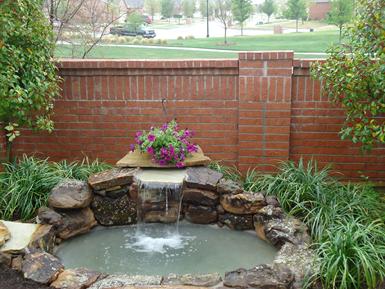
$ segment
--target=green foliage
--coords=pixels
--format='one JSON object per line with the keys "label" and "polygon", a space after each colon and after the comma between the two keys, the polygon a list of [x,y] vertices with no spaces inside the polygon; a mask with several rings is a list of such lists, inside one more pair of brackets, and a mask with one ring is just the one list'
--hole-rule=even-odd
{"label": "green foliage", "polygon": [[160,1],[158,0],[145,0],[144,5],[146,12],[152,16],[152,20],[154,20],[154,16],[160,9]]}
{"label": "green foliage", "polygon": [[126,21],[126,26],[131,29],[135,31],[139,29],[144,23],[144,19],[143,16],[139,13],[135,11],[134,11],[127,16]]}
{"label": "green foliage", "polygon": [[342,184],[330,175],[330,168],[319,169],[316,162],[312,161],[306,163],[301,160],[297,164],[293,162],[282,163],[276,175],[259,176],[252,187],[252,191],[264,191],[268,194],[277,196],[282,206],[286,212],[299,218],[306,223],[314,240],[320,268],[311,279],[310,284],[322,283],[322,288],[341,288],[345,289],[352,288],[357,289],[365,287],[374,288],[385,276],[384,265],[384,240],[385,236],[384,213],[385,206],[378,193],[369,185]]}
{"label": "green foliage", "polygon": [[253,8],[251,0],[232,0],[231,4],[231,8],[234,19],[240,24],[241,28],[241,35],[243,35],[243,30],[244,22],[248,19],[249,19],[252,14],[253,10]]}
{"label": "green foliage", "polygon": [[287,4],[287,8],[284,12],[284,16],[288,18],[288,19],[292,19],[296,20],[296,32],[298,32],[298,21],[301,19],[305,19],[307,16],[307,6],[305,0],[288,0]]}
{"label": "green foliage", "polygon": [[355,21],[345,32],[346,43],[340,46],[335,46],[328,50],[329,55],[326,61],[322,63],[315,63],[312,68],[313,76],[323,81],[324,93],[332,100],[341,105],[345,111],[346,117],[344,125],[341,130],[342,139],[350,138],[354,143],[361,143],[363,149],[367,150],[379,143],[385,143],[385,119],[381,117],[385,112],[385,1],[381,0],[366,1],[362,0],[356,0],[357,9]]}
{"label": "green foliage", "polygon": [[236,182],[241,183],[242,181],[241,175],[240,173],[235,166],[230,167],[222,164],[219,162],[212,161],[208,166],[209,168],[219,172],[223,174],[224,178],[232,180]]}
{"label": "green foliage", "polygon": [[76,162],[68,163],[64,161],[57,163],[51,163],[46,159],[42,160],[24,155],[22,158],[12,163],[3,164],[5,170],[0,173],[0,219],[13,220],[17,219],[28,220],[34,217],[37,209],[46,205],[49,194],[53,187],[64,178],[73,178],[81,180],[87,180],[90,175],[110,168],[110,166],[98,161],[90,162],[87,158],[80,162]]}
{"label": "green foliage", "polygon": [[0,7],[0,119],[6,130],[8,142],[12,142],[20,133],[18,129],[24,126],[31,128],[52,131],[53,123],[50,117],[52,113],[54,99],[57,95],[59,90],[58,83],[59,79],[56,72],[56,67],[51,60],[54,47],[52,40],[52,31],[42,11],[42,1],[30,0],[3,0]]}
{"label": "green foliage", "polygon": [[329,13],[327,15],[327,21],[331,24],[338,26],[340,33],[339,39],[341,40],[343,26],[351,21],[353,16],[353,0],[333,0],[331,3],[331,9]]}
{"label": "green foliage", "polygon": [[224,28],[224,44],[227,44],[227,30],[230,22],[232,18],[231,10],[232,6],[232,0],[216,0],[215,3],[215,17],[220,21]]}
{"label": "green foliage", "polygon": [[313,276],[322,283],[322,288],[336,288],[345,289],[378,288],[379,281],[385,279],[385,244],[384,223],[377,221],[370,222],[369,225],[361,220],[347,217],[347,220],[337,222],[327,230],[317,249],[317,254],[320,260],[319,261],[321,276]]}
{"label": "green foliage", "polygon": [[274,1],[275,0],[264,0],[264,2],[263,3],[259,5],[259,11],[267,15],[268,17],[268,23],[270,22],[270,18],[272,14],[273,14],[277,11],[277,7]]}
{"label": "green foliage", "polygon": [[211,0],[207,1],[208,0],[200,0],[199,6],[199,10],[202,17],[207,17],[207,3],[208,1],[209,16],[212,16],[214,13],[214,6]]}
{"label": "green foliage", "polygon": [[175,5],[175,1],[173,0],[161,0],[161,15],[166,18],[171,18],[171,17],[173,14],[174,9]]}
{"label": "green foliage", "polygon": [[196,4],[195,0],[183,0],[182,3],[183,16],[184,15],[186,17],[192,18],[196,10]]}

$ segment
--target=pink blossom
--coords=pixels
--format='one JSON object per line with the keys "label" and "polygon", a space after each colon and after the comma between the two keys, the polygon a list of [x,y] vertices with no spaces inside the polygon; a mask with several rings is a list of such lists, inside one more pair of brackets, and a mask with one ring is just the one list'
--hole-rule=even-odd
{"label": "pink blossom", "polygon": [[152,155],[154,154],[154,149],[152,147],[148,147],[147,150],[148,153]]}
{"label": "pink blossom", "polygon": [[154,142],[156,138],[154,135],[149,134],[148,136],[148,140],[151,142]]}
{"label": "pink blossom", "polygon": [[176,167],[179,168],[183,168],[185,166],[184,163],[179,161],[179,162],[176,163]]}

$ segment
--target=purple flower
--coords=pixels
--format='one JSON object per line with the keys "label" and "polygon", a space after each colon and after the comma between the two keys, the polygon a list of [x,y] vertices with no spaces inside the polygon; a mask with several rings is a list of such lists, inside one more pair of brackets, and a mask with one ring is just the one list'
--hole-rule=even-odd
{"label": "purple flower", "polygon": [[154,149],[152,147],[148,147],[147,150],[148,153],[152,155],[154,154]]}
{"label": "purple flower", "polygon": [[133,152],[135,151],[135,144],[131,144],[130,147],[130,151]]}
{"label": "purple flower", "polygon": [[166,131],[168,127],[168,123],[166,123],[162,125],[161,129],[162,131]]}
{"label": "purple flower", "polygon": [[188,153],[197,152],[198,150],[197,146],[196,146],[193,144],[187,144],[187,149]]}
{"label": "purple flower", "polygon": [[183,138],[187,138],[192,136],[192,132],[188,130],[185,130],[183,134]]}
{"label": "purple flower", "polygon": [[142,136],[143,132],[141,131],[137,131],[136,133],[136,137],[138,137]]}
{"label": "purple flower", "polygon": [[183,168],[184,167],[184,163],[179,161],[176,163],[176,167],[179,168]]}
{"label": "purple flower", "polygon": [[154,135],[149,134],[148,136],[148,140],[151,142],[154,142],[156,138]]}
{"label": "purple flower", "polygon": [[161,165],[166,165],[167,163],[167,161],[163,159],[162,159],[157,162]]}

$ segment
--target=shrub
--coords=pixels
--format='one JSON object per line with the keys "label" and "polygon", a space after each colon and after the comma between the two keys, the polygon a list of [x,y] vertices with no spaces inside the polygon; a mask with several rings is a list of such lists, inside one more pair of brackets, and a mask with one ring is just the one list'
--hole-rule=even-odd
{"label": "shrub", "polygon": [[179,36],[178,35],[177,40],[183,40],[185,38],[183,36]]}
{"label": "shrub", "polygon": [[110,168],[110,166],[97,160],[90,162],[87,157],[81,162],[75,162],[69,163],[65,161],[57,163],[50,163],[47,158],[43,160],[24,155],[22,158],[12,163],[3,164],[4,168],[4,172],[0,173],[0,219],[14,220],[15,219],[28,220],[34,217],[37,209],[46,205],[49,194],[53,187],[64,178],[73,178],[81,180],[87,180],[90,175]]}

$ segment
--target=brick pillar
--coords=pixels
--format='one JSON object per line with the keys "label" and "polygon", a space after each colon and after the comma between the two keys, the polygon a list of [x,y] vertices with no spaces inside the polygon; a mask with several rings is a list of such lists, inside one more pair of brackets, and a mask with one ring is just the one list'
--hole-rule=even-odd
{"label": "brick pillar", "polygon": [[280,161],[289,160],[290,138],[291,106],[291,95],[293,64],[293,52],[289,51],[281,51],[279,52],[247,52],[239,54],[239,150],[238,161],[239,169],[244,172],[249,168],[256,168],[262,172],[275,170],[273,165]]}

